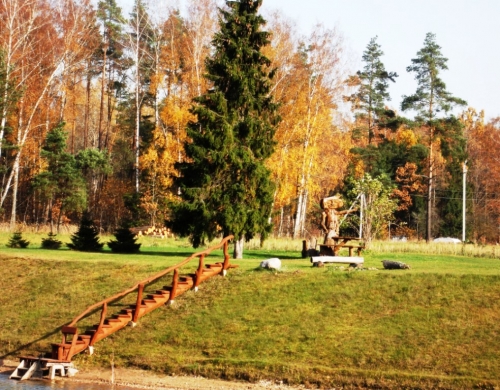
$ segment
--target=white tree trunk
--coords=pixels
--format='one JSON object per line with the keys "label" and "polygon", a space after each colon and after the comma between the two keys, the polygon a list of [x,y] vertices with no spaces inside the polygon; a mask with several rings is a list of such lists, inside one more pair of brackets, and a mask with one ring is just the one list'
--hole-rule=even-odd
{"label": "white tree trunk", "polygon": [[302,206],[304,194],[304,192],[303,188],[299,188],[297,199],[296,213],[295,217],[293,233],[293,237],[294,239],[299,237],[300,235],[300,227],[302,219]]}
{"label": "white tree trunk", "polygon": [[235,238],[234,245],[234,249],[233,258],[236,259],[243,259],[244,238],[244,237],[245,236],[240,236],[239,240]]}

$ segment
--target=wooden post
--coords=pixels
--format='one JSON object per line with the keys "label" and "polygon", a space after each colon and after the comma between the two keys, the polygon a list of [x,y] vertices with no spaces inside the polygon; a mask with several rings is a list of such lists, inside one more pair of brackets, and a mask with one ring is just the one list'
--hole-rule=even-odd
{"label": "wooden post", "polygon": [[177,291],[179,273],[178,269],[175,269],[174,271],[172,283],[169,300],[167,303],[171,305],[172,304],[174,303],[176,295],[176,289]]}
{"label": "wooden post", "polygon": [[307,242],[308,241],[304,240],[302,242],[303,246],[302,244],[302,254],[301,252],[302,258],[307,258]]}
{"label": "wooden post", "polygon": [[136,305],[132,321],[133,324],[137,323],[137,322],[139,318],[139,313],[142,300],[142,297],[144,288],[144,284],[139,284],[138,289],[138,293],[136,303]]}
{"label": "wooden post", "polygon": [[194,284],[194,290],[197,291],[198,291],[198,287],[201,281],[201,277],[203,272],[204,263],[204,259],[205,255],[203,254],[202,253],[199,257],[199,265],[197,270],[196,273]]}
{"label": "wooden post", "polygon": [[107,303],[104,303],[103,306],[101,313],[100,322],[97,329],[93,335],[89,344],[91,346],[93,346],[96,340],[97,336],[101,330],[106,316],[107,310]]}
{"label": "wooden post", "polygon": [[224,242],[223,250],[224,256],[224,260],[222,272],[222,275],[225,276],[229,267],[230,256],[229,253],[229,244],[227,240],[226,242]]}

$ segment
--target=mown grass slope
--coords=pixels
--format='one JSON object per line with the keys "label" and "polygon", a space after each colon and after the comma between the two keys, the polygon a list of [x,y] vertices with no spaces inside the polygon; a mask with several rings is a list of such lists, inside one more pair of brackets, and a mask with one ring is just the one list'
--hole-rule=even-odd
{"label": "mown grass slope", "polygon": [[[174,306],[162,308],[144,317],[135,328],[127,328],[96,344],[95,355],[80,355],[74,359],[78,366],[108,366],[139,367],[164,373],[187,374],[246,380],[270,379],[296,384],[301,383],[319,387],[426,388],[494,388],[499,386],[500,338],[500,261],[495,259],[442,255],[402,253],[397,254],[368,252],[365,257],[365,267],[379,270],[347,271],[331,265],[324,268],[313,268],[307,259],[300,259],[300,244],[296,251],[253,249],[246,252],[246,260],[232,261],[241,267],[231,270],[226,278],[218,277],[205,282],[197,293],[191,291],[177,299]],[[84,254],[69,251],[17,250],[3,249],[0,259],[4,273],[0,290],[0,358],[14,358],[20,355],[50,351],[50,343],[60,340],[59,329],[88,306],[132,285],[137,281],[181,260],[194,251],[183,242],[171,241],[164,245],[144,246],[140,255]],[[283,269],[275,273],[258,269],[259,261],[270,256],[282,258]],[[390,271],[381,269],[381,259],[401,260],[411,265],[412,270]],[[132,294],[109,309],[116,310],[136,301]],[[99,312],[81,322],[83,328],[99,321]],[[221,260],[219,252],[207,262]]]}

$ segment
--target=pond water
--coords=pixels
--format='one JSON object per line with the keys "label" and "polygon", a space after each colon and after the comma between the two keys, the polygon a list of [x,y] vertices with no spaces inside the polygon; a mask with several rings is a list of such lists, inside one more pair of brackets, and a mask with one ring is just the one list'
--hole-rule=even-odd
{"label": "pond water", "polygon": [[[111,385],[103,385],[83,383],[74,383],[59,381],[52,381],[54,382],[43,380],[23,381],[21,382],[9,379],[9,375],[0,375],[0,390],[109,390]],[[116,387],[117,390],[131,390],[129,387]]]}

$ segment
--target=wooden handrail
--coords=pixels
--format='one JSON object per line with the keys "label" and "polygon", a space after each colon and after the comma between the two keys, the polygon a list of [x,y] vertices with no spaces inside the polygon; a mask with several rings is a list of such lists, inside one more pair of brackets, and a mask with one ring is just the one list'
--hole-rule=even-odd
{"label": "wooden handrail", "polygon": [[213,251],[221,248],[222,247],[224,251],[224,255],[223,272],[225,272],[229,266],[229,259],[228,246],[229,241],[233,239],[232,235],[226,237],[217,245],[200,252],[195,253],[181,262],[162,271],[152,276],[137,283],[132,287],[110,297],[95,304],[90,306],[79,315],[73,319],[71,323],[67,326],[74,327],[76,323],[96,309],[104,305],[106,305],[133,292],[138,289],[140,285],[144,286],[157,280],[164,276],[170,272],[177,270],[188,263],[195,258],[202,256],[204,257],[209,255]]}

